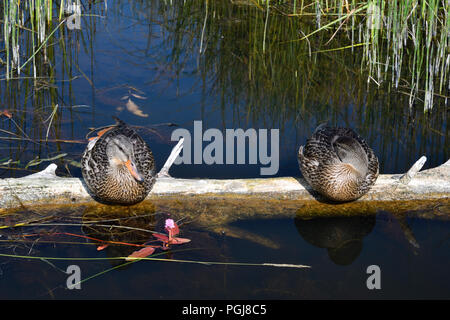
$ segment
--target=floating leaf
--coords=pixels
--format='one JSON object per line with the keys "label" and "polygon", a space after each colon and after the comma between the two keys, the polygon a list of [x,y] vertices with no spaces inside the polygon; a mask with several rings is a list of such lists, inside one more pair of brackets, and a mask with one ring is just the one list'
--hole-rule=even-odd
{"label": "floating leaf", "polygon": [[148,114],[144,114],[137,104],[136,104],[130,99],[127,100],[126,106],[127,110],[134,114],[134,115],[142,117],[148,117]]}
{"label": "floating leaf", "polygon": [[170,244],[182,244],[187,243],[191,241],[190,239],[184,238],[175,237],[171,239]]}
{"label": "floating leaf", "polygon": [[0,113],[0,115],[3,115],[9,118],[10,119],[12,118],[12,114],[7,110],[6,109],[4,110]]}
{"label": "floating leaf", "polygon": [[124,260],[129,261],[136,259],[143,258],[144,258],[152,254],[155,250],[153,247],[146,247],[136,251],[135,251]]}
{"label": "floating leaf", "polygon": [[164,247],[168,247],[170,245],[175,245],[187,243],[191,241],[191,240],[186,238],[172,237],[169,238],[168,236],[161,234],[153,234],[153,236],[164,243]]}
{"label": "floating leaf", "polygon": [[159,240],[163,242],[168,243],[169,241],[169,240],[168,236],[162,234],[158,234],[154,233],[153,236]]}
{"label": "floating leaf", "polygon": [[97,251],[100,251],[104,249],[110,245],[108,244],[103,244],[105,245],[101,245],[97,247]]}
{"label": "floating leaf", "polygon": [[133,93],[130,94],[136,98],[145,100],[146,98],[147,100],[147,97],[141,96],[137,94]]}
{"label": "floating leaf", "polygon": [[112,127],[108,127],[97,132],[97,136],[100,137],[108,131],[112,129],[114,127],[110,126]]}

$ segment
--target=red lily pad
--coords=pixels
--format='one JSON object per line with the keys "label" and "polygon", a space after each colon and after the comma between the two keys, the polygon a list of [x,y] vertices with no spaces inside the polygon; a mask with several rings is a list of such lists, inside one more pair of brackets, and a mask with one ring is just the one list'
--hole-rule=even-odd
{"label": "red lily pad", "polygon": [[103,244],[105,245],[101,245],[97,247],[97,251],[100,251],[104,249],[110,245],[108,244]]}
{"label": "red lily pad", "polygon": [[141,249],[136,251],[135,251],[124,260],[129,261],[136,259],[143,258],[144,258],[152,254],[155,250],[153,247],[145,247]]}

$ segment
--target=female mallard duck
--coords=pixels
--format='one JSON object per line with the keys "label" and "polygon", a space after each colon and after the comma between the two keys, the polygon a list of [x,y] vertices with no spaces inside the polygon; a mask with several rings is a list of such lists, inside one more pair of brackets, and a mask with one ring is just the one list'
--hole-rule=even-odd
{"label": "female mallard duck", "polygon": [[347,128],[332,128],[321,124],[307,141],[305,146],[301,146],[299,150],[298,157],[300,169],[304,177],[313,189],[328,198],[335,201],[349,201],[357,199],[369,191],[370,187],[374,184],[378,176],[379,169],[378,160],[373,151],[359,135],[352,130]]}
{"label": "female mallard duck", "polygon": [[135,204],[145,199],[155,182],[155,165],[153,156],[151,151],[143,139],[134,130],[119,119],[114,117],[116,121],[116,125],[105,129],[99,132],[97,137],[91,139],[82,157],[82,174],[85,182],[91,194],[101,202],[124,204]]}

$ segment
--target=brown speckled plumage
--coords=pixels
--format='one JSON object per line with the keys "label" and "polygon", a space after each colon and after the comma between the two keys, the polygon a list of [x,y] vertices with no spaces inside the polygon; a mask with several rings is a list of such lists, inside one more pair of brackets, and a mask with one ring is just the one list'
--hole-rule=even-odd
{"label": "brown speckled plumage", "polygon": [[361,137],[351,129],[345,128],[333,128],[321,125],[315,131],[311,137],[307,141],[305,145],[300,147],[298,155],[298,159],[301,171],[304,177],[313,189],[328,198],[335,201],[349,201],[357,199],[367,193],[378,177],[379,169],[378,160],[373,151]]}
{"label": "brown speckled plumage", "polygon": [[[116,125],[107,130],[103,130],[101,135],[90,141],[82,157],[82,175],[89,190],[94,197],[101,202],[123,204],[134,204],[144,200],[154,185],[156,178],[154,158],[151,151],[143,139],[137,134],[135,130],[128,126],[122,121],[116,118]],[[125,164],[127,160],[136,170],[140,179],[135,178]]]}

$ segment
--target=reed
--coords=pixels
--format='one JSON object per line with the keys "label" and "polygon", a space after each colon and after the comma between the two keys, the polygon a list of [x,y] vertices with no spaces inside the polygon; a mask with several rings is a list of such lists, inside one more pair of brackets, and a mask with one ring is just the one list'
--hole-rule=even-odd
{"label": "reed", "polygon": [[[362,55],[361,70],[372,85],[381,86],[384,82],[397,90],[403,81],[409,83],[410,106],[417,102],[417,98],[423,100],[423,111],[432,110],[435,95],[449,96],[450,84],[449,72],[450,64],[449,42],[450,38],[450,2],[445,0],[431,0],[427,1],[411,0],[394,1],[384,0],[368,0],[364,1],[348,0],[279,0],[275,1],[263,0],[233,0],[233,18],[253,23],[249,30],[258,34],[253,45],[262,51],[261,60],[275,50],[274,46],[284,47],[291,42],[307,42],[314,38],[324,40],[316,44],[316,52],[352,48],[352,52]],[[63,13],[67,2],[46,0],[2,0],[2,37],[5,47],[6,79],[10,79],[20,74],[25,66],[32,62],[34,78],[40,75],[36,61],[37,53],[46,58],[49,40],[60,28],[64,17]],[[196,14],[188,21],[193,25],[187,29],[202,27],[197,32],[201,55],[204,50],[204,39],[207,32],[206,27],[213,29],[222,17],[220,9],[225,7],[223,1],[166,1],[165,5],[183,13],[192,10],[202,9],[200,22],[194,21]],[[281,30],[278,25],[283,24],[295,26],[302,32],[306,28],[298,26],[313,23],[311,30],[298,38],[298,33]],[[297,47],[297,54],[302,55],[307,52]],[[245,17],[241,12],[251,12],[251,16]],[[20,62],[21,56],[27,57],[24,64]],[[53,25],[53,19],[59,19],[59,24]],[[251,18],[256,15],[261,22]],[[361,45],[362,51],[354,50]],[[281,24],[280,19],[286,20]]]}
{"label": "reed", "polygon": [[[99,20],[85,18],[100,12],[104,5],[86,4],[86,14],[82,15],[83,27],[81,31],[69,30],[66,26],[66,20],[70,13],[67,10],[68,1],[34,0],[0,0],[0,100],[1,110],[5,109],[13,115],[8,121],[1,121],[0,128],[0,173],[2,169],[15,170],[34,170],[33,159],[47,159],[62,154],[62,144],[72,139],[61,139],[61,126],[72,118],[77,107],[72,86],[72,81],[82,76],[77,76],[78,59],[77,50],[82,44],[85,52],[92,52],[93,32],[86,41],[82,38],[86,32],[95,29],[94,24]],[[61,163],[67,161],[69,157],[59,157],[56,161]],[[7,165],[8,159],[16,159]],[[74,0],[71,3],[80,1]]]}
{"label": "reed", "polygon": [[[320,53],[351,48],[352,53],[361,57],[360,62],[361,71],[369,84],[385,89],[389,87],[398,90],[408,83],[409,104],[411,109],[415,103],[423,101],[423,111],[432,110],[434,99],[438,96],[448,98],[450,87],[449,69],[450,65],[449,43],[450,39],[450,2],[445,0],[432,0],[428,1],[410,0],[395,1],[385,0],[326,0],[302,1],[234,0],[231,10],[223,1],[164,2],[177,17],[177,12],[191,13],[189,30],[197,29],[196,34],[201,35],[201,47],[205,38],[214,41],[217,37],[208,32],[205,28],[220,34],[227,30],[219,27],[222,19],[235,19],[244,23],[252,40],[248,49],[248,56],[256,55],[265,64],[276,55],[286,50],[295,50],[295,55],[304,56],[311,53],[311,43],[315,41],[313,53]],[[209,21],[198,31],[199,21],[194,17],[200,8],[203,22]],[[310,63],[314,63],[315,56],[311,56]],[[303,41],[305,45],[292,45]]]}
{"label": "reed", "polygon": [[[440,69],[430,69],[425,60],[428,49],[423,43],[426,35],[425,22],[413,23],[411,11],[395,9],[404,18],[396,17],[395,37],[393,27],[387,33],[386,24],[393,25],[387,17],[395,15],[393,9],[389,9],[390,2],[377,2],[384,11],[379,29],[367,27],[368,2],[348,1],[348,11],[345,1],[324,1],[317,13],[314,1],[297,1],[296,13],[288,3],[271,2],[268,20],[265,2],[247,1],[208,1],[208,19],[205,27],[205,0],[159,4],[158,15],[165,17],[162,23],[164,38],[157,56],[165,57],[167,48],[172,51],[169,59],[160,62],[159,69],[190,70],[189,61],[198,61],[195,70],[203,81],[204,94],[217,99],[202,106],[204,115],[220,109],[225,129],[229,120],[236,127],[246,127],[249,123],[267,128],[280,128],[282,136],[285,129],[295,126],[296,130],[284,137],[284,144],[295,146],[299,144],[298,137],[308,136],[317,124],[326,121],[334,125],[352,125],[378,149],[384,172],[404,169],[402,157],[406,150],[420,150],[421,154],[430,155],[430,161],[438,164],[446,161],[448,157],[445,146],[448,141],[447,117],[449,47],[442,41],[450,36],[442,26],[448,11],[440,2],[435,27],[436,35],[430,40],[443,57],[435,56],[436,50],[430,50],[429,58]],[[410,30],[420,38],[421,44],[414,44]],[[200,34],[204,40],[202,54],[198,53]],[[397,26],[401,18],[407,21],[407,26]],[[145,13],[147,5],[142,1],[140,11]],[[173,74],[177,78],[180,73],[176,70]],[[296,150],[285,150],[294,154]]]}
{"label": "reed", "polygon": [[31,47],[32,51],[27,54],[33,62],[33,76],[37,77],[35,60],[34,57],[42,49],[45,51],[42,44],[48,39],[47,35],[50,24],[52,20],[52,9],[53,1],[35,0],[22,1],[18,0],[3,0],[2,17],[2,22],[3,26],[2,31],[2,37],[5,44],[6,62],[6,71],[5,76],[7,80],[13,78],[15,74],[20,75],[22,69],[28,61],[24,65],[20,65],[20,57],[23,55],[22,48],[30,48],[24,41],[31,40],[32,45]]}

